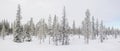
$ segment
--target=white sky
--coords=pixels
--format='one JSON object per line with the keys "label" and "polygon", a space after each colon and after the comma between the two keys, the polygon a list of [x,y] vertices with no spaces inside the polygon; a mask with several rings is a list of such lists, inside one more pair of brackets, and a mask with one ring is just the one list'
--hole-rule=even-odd
{"label": "white sky", "polygon": [[59,18],[60,21],[61,19],[63,11],[62,13],[62,11],[64,4],[66,7],[66,12],[69,23],[71,25],[73,20],[77,21],[76,22],[77,27],[78,26],[81,25],[81,21],[84,19],[85,15],[86,8],[87,9],[89,9],[91,13],[91,16],[95,16],[94,17],[104,21],[104,23],[107,27],[110,26],[110,27],[113,26],[116,28],[120,28],[120,22],[119,24],[120,20],[120,0],[0,0],[0,21],[4,19],[6,19],[10,21],[8,22],[13,22],[15,20],[16,16],[17,4],[21,4],[22,10],[22,23],[26,23],[29,19],[30,20],[31,17],[33,17],[35,23],[37,23],[40,19],[41,18],[45,18],[47,21],[47,19],[49,16],[50,13],[52,17],[53,16],[56,14]]}

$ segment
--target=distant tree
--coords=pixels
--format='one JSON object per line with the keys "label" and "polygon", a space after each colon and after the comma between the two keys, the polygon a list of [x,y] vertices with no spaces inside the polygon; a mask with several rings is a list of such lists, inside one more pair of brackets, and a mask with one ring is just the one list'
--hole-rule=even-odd
{"label": "distant tree", "polygon": [[119,30],[117,29],[115,29],[115,38],[117,38],[119,33]]}
{"label": "distant tree", "polygon": [[104,36],[104,30],[103,21],[101,21],[100,28],[100,32],[99,30],[100,36],[100,42],[102,43],[105,37]]}
{"label": "distant tree", "polygon": [[111,33],[115,39],[116,38],[117,38],[118,31],[117,33],[118,30],[113,27],[111,29]]}
{"label": "distant tree", "polygon": [[95,27],[94,16],[92,18],[92,39],[95,39],[96,37],[95,31]]}
{"label": "distant tree", "polygon": [[79,39],[80,37],[80,36],[82,33],[82,31],[80,27],[78,29]]}
{"label": "distant tree", "polygon": [[59,39],[58,41],[59,36],[58,38],[59,33],[58,26],[58,20],[56,16],[56,14],[54,17],[52,29],[53,33],[52,38],[55,45],[59,45],[58,43]]}
{"label": "distant tree", "polygon": [[41,31],[44,31],[40,29],[42,23],[41,19],[36,25],[36,33],[39,39],[40,39],[40,44],[42,40],[42,36]]}
{"label": "distant tree", "polygon": [[15,35],[15,32],[16,28],[15,30],[16,22],[15,21],[11,24],[12,34]]}
{"label": "distant tree", "polygon": [[73,34],[77,34],[76,33],[75,21],[73,21],[73,29],[72,27],[73,31]]}
{"label": "distant tree", "polygon": [[9,29],[10,31],[10,27],[9,24],[7,20],[2,20],[2,22],[0,24],[0,30],[1,32],[4,25],[5,27],[6,31],[5,29],[6,35],[7,35],[11,34],[10,33]]}
{"label": "distant tree", "polygon": [[6,30],[4,25],[3,25],[1,33],[1,35],[4,41],[4,39],[6,34]]}
{"label": "distant tree", "polygon": [[52,20],[51,15],[49,15],[48,24],[48,35],[50,35],[49,38],[49,43],[50,45],[52,34]]}
{"label": "distant tree", "polygon": [[49,15],[48,24],[48,25],[49,28],[47,29],[51,30],[52,28],[52,20],[51,15]]}
{"label": "distant tree", "polygon": [[30,35],[34,35],[35,37],[35,26],[33,20],[33,18],[31,18],[29,24],[30,28],[29,26],[30,30]]}
{"label": "distant tree", "polygon": [[99,31],[99,23],[97,18],[95,26],[95,33],[98,37]]}
{"label": "distant tree", "polygon": [[24,32],[23,30],[24,34],[23,32],[24,36],[24,41],[30,42],[32,40],[31,35],[32,30],[31,32],[31,27],[29,23],[28,21],[28,23],[24,25]]}
{"label": "distant tree", "polygon": [[8,21],[6,20],[4,20],[4,24],[2,25],[4,25],[6,30],[6,34],[9,35],[10,34],[9,29],[10,31],[10,26]]}
{"label": "distant tree", "polygon": [[42,19],[37,23],[36,28],[37,35],[40,40],[40,43],[44,42],[45,36],[46,38],[47,30],[46,32],[47,28],[47,24],[46,24],[44,19]]}

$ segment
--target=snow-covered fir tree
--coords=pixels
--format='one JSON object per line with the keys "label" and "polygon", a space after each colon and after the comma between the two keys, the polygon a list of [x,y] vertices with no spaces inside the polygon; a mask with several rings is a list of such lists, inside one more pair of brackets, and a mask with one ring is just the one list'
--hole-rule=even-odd
{"label": "snow-covered fir tree", "polygon": [[94,15],[92,18],[92,39],[95,39],[96,37],[95,30],[95,26]]}
{"label": "snow-covered fir tree", "polygon": [[98,36],[99,30],[99,25],[98,18],[95,23],[95,32],[96,36]]}
{"label": "snow-covered fir tree", "polygon": [[42,19],[37,23],[36,27],[36,31],[37,35],[40,40],[40,43],[44,42],[45,37],[46,39],[47,29],[47,24],[46,24],[44,19]]}
{"label": "snow-covered fir tree", "polygon": [[10,30],[9,22],[6,20],[2,20],[2,22],[0,24],[0,30],[1,32],[4,24],[5,28],[6,35],[9,35],[10,33],[9,28]]}
{"label": "snow-covered fir tree", "polygon": [[58,27],[59,29],[58,24],[58,20],[56,14],[54,17],[52,29],[53,32],[52,39],[55,45],[59,45],[58,43],[59,41],[59,37],[60,39],[59,35],[59,31]]}
{"label": "snow-covered fir tree", "polygon": [[80,27],[77,29],[77,33],[80,39],[81,34],[82,36],[82,31]]}
{"label": "snow-covered fir tree", "polygon": [[29,21],[28,24],[27,22],[24,26],[24,30],[23,28],[24,32],[23,30],[24,37],[24,41],[26,41],[30,42],[32,40],[31,35],[31,31],[32,33],[30,23]]}
{"label": "snow-covered fir tree", "polygon": [[67,27],[66,23],[67,25],[66,16],[66,11],[64,6],[63,13],[62,21],[60,22],[62,22],[61,26],[62,24],[61,35],[61,39],[62,45],[68,45],[69,43],[69,35],[67,33]]}
{"label": "snow-covered fir tree", "polygon": [[35,35],[35,26],[33,20],[33,18],[31,18],[29,24],[30,28],[29,26],[30,30],[30,35]]}
{"label": "snow-covered fir tree", "polygon": [[16,18],[15,25],[15,29],[14,38],[14,42],[19,42],[17,43],[23,42],[23,38],[24,36],[23,35],[23,31],[22,33],[23,29],[21,25],[21,21],[20,20],[22,19],[21,12],[21,8],[19,3],[18,8]]}
{"label": "snow-covered fir tree", "polygon": [[100,35],[100,42],[102,43],[105,38],[104,35],[105,37],[104,32],[104,28],[103,21],[101,21],[99,33]]}
{"label": "snow-covered fir tree", "polygon": [[88,45],[91,33],[91,24],[90,17],[90,13],[88,9],[87,10],[85,13],[86,16],[84,21],[81,23],[83,24],[82,27],[85,40],[85,44],[86,42]]}
{"label": "snow-covered fir tree", "polygon": [[51,15],[49,15],[48,24],[48,29],[49,41],[49,45],[51,43],[52,31],[52,20]]}

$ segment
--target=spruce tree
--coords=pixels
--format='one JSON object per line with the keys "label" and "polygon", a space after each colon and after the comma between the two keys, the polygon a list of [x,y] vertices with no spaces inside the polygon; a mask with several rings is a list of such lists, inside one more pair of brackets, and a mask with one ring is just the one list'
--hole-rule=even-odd
{"label": "spruce tree", "polygon": [[92,18],[92,39],[95,39],[96,37],[95,31],[95,27],[94,16]]}
{"label": "spruce tree", "polygon": [[30,30],[30,35],[35,35],[35,26],[33,20],[33,18],[31,18],[29,24],[30,28],[29,26]]}
{"label": "spruce tree", "polygon": [[99,32],[100,36],[100,42],[102,43],[104,39],[104,30],[103,21],[101,21],[100,28],[100,34]]}
{"label": "spruce tree", "polygon": [[51,15],[49,15],[48,24],[48,29],[49,41],[49,45],[51,43],[52,31],[52,20]]}
{"label": "spruce tree", "polygon": [[87,45],[89,42],[89,41],[91,33],[91,24],[90,17],[90,13],[88,9],[87,10],[85,13],[86,16],[85,19],[82,23],[82,31],[83,29],[82,33],[84,34],[85,42]]}
{"label": "spruce tree", "polygon": [[69,38],[68,36],[70,36],[65,32],[67,32],[66,25],[67,23],[66,18],[66,14],[65,5],[63,11],[62,24],[62,30],[61,31],[62,35],[61,33],[62,38],[61,36],[62,40],[62,45],[69,45],[69,40],[68,42]]}
{"label": "spruce tree", "polygon": [[22,19],[21,12],[21,8],[19,3],[18,7],[16,19],[15,26],[15,31],[14,38],[14,42],[19,42],[17,43],[23,42],[23,37],[24,37],[22,33],[21,21],[20,20]]}

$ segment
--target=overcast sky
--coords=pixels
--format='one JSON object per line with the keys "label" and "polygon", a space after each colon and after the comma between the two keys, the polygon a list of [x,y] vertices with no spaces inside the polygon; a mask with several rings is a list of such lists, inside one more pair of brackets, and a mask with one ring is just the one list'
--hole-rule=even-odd
{"label": "overcast sky", "polygon": [[52,17],[56,14],[59,18],[59,20],[61,20],[62,14],[63,12],[62,11],[64,5],[66,8],[66,12],[69,23],[71,25],[73,20],[77,21],[76,22],[76,26],[80,26],[81,25],[81,21],[84,19],[85,15],[86,8],[87,9],[89,9],[91,13],[91,17],[94,16],[94,17],[104,21],[104,25],[108,27],[109,26],[111,27],[112,26],[116,28],[120,28],[120,0],[0,0],[0,22],[2,19],[6,19],[10,22],[13,22],[15,20],[17,7],[18,4],[21,4],[22,12],[22,23],[26,23],[29,19],[30,20],[31,17],[33,17],[35,23],[39,21],[41,17],[42,18],[45,18],[47,20],[49,16],[49,13]]}

